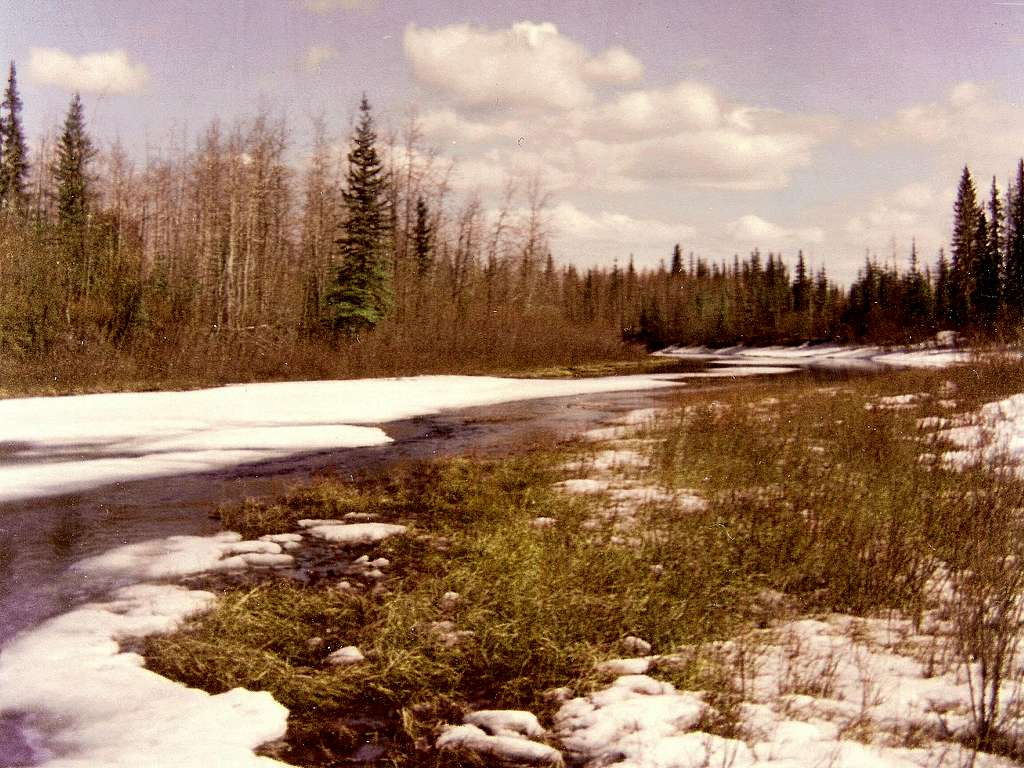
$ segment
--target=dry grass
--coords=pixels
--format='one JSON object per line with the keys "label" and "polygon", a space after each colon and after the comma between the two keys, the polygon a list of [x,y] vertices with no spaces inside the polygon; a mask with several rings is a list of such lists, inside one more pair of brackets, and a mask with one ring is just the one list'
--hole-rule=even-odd
{"label": "dry grass", "polygon": [[[918,461],[920,454],[943,449],[916,419],[968,410],[1015,390],[1020,364],[1000,361],[950,371],[897,373],[871,378],[850,378],[827,388],[811,377],[748,384],[724,391],[683,393],[671,414],[643,428],[636,450],[651,452],[649,466],[617,469],[622,482],[651,485],[666,491],[697,488],[707,508],[678,511],[660,503],[640,503],[631,517],[640,534],[616,545],[611,531],[586,528],[607,501],[552,492],[566,455],[547,451],[498,462],[458,460],[420,465],[362,485],[321,483],[272,504],[252,504],[225,512],[225,523],[250,535],[291,528],[299,517],[329,517],[367,510],[412,526],[414,532],[372,550],[393,560],[395,572],[383,591],[348,594],[276,582],[225,596],[217,610],[177,635],[151,641],[148,662],[164,673],[214,691],[237,685],[267,688],[293,708],[290,756],[312,765],[330,764],[354,745],[359,728],[334,727],[343,713],[360,708],[384,719],[396,765],[433,765],[456,759],[424,750],[442,721],[457,721],[468,708],[521,706],[549,716],[553,706],[543,691],[570,683],[579,694],[597,684],[594,662],[621,654],[620,639],[632,633],[652,642],[656,653],[709,643],[770,620],[758,595],[782,595],[791,613],[834,610],[864,616],[894,610],[918,619],[935,606],[934,576],[946,567],[959,600],[953,616],[960,660],[976,671],[974,748],[1016,754],[1002,727],[1015,704],[997,696],[1020,671],[1009,650],[1019,640],[1019,573],[1006,565],[1024,556],[1019,513],[1024,506],[1024,487],[1017,479],[976,468],[955,472]],[[708,693],[717,715],[706,727],[722,735],[736,735],[737,709],[744,693],[725,670],[733,661],[699,654],[689,664],[655,666],[651,674]],[[792,691],[828,694],[829,666],[802,670],[796,653]],[[322,663],[329,648],[358,644],[369,663],[337,671]],[[467,639],[449,647],[423,627],[451,619]],[[882,397],[926,392],[908,409],[878,408]],[[443,610],[440,597],[450,589],[463,596],[454,613]],[[529,522],[537,516],[553,517],[556,525],[536,530]],[[852,723],[849,733],[871,739],[869,724]]]}

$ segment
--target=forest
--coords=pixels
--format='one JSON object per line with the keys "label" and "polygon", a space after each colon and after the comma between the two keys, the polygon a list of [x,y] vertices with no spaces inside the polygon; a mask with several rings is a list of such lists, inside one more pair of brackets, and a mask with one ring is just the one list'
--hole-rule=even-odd
{"label": "forest", "polygon": [[869,255],[854,284],[842,288],[798,253],[792,269],[777,252],[707,260],[666,242],[666,260],[657,269],[636,269],[629,253],[614,264],[584,268],[571,263],[586,254],[551,254],[548,195],[540,178],[509,178],[496,211],[478,194],[458,195],[451,184],[452,163],[426,144],[414,118],[387,134],[379,129],[364,96],[350,137],[334,137],[323,120],[315,121],[312,148],[301,164],[291,162],[292,139],[288,122],[264,114],[226,126],[214,121],[192,139],[183,139],[136,162],[119,143],[104,144],[89,134],[86,107],[76,93],[61,124],[31,149],[24,134],[16,68],[12,61],[0,111],[0,373],[13,379],[166,381],[178,377],[207,381],[447,372],[515,371],[538,366],[630,357],[670,343],[719,345],[832,341],[910,343],[949,328],[971,336],[1014,338],[1024,316],[1024,161],[1004,196],[993,181],[988,201],[980,200],[969,169],[964,168],[954,209],[949,252],[926,265],[913,247],[902,268]]}

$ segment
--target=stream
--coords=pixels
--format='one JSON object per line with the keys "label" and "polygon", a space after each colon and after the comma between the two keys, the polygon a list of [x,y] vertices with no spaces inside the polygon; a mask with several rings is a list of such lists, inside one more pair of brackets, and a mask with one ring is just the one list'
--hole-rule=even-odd
{"label": "stream", "polygon": [[673,390],[649,390],[524,401],[415,418],[379,425],[395,442],[381,446],[324,451],[234,467],[226,470],[112,484],[76,493],[0,504],[0,648],[18,633],[84,602],[100,598],[116,584],[89,584],[80,573],[68,574],[70,564],[126,544],[180,534],[203,535],[219,531],[219,522],[209,514],[221,504],[275,495],[321,471],[342,475],[384,471],[395,462],[466,454],[500,455],[541,439],[567,438],[633,410],[652,407],[672,395]]}

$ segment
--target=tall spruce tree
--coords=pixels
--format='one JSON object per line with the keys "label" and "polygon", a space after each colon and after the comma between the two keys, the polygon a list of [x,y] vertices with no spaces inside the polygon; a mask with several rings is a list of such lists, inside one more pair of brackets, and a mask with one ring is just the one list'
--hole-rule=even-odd
{"label": "tall spruce tree", "polygon": [[387,203],[387,179],[376,146],[377,137],[369,103],[364,94],[360,104],[359,115],[349,154],[344,193],[345,211],[341,237],[336,241],[338,260],[334,286],[327,296],[328,320],[333,328],[351,337],[376,326],[386,315],[392,302],[391,277],[387,254],[389,227]]}
{"label": "tall spruce tree", "polygon": [[71,294],[80,294],[88,292],[90,277],[86,249],[90,193],[89,164],[96,154],[92,142],[86,132],[84,112],[80,97],[76,92],[72,98],[56,150],[56,157],[53,168],[57,191],[57,207],[58,229],[62,254],[70,281],[69,289]]}
{"label": "tall spruce tree", "polygon": [[1004,271],[1004,285],[1003,295],[1007,314],[1011,321],[1019,321],[1024,315],[1024,158],[1018,161],[1016,181],[1011,189],[1007,225]]}
{"label": "tall spruce tree", "polygon": [[683,270],[681,246],[677,243],[673,248],[670,270],[670,274],[673,276],[677,276],[681,274]]}
{"label": "tall spruce tree", "polygon": [[21,120],[22,102],[18,94],[15,62],[11,61],[7,86],[0,107],[0,174],[0,211],[4,210],[16,213],[25,213],[27,206],[27,197],[28,151]]}
{"label": "tall spruce tree", "polygon": [[974,295],[972,299],[976,321],[981,327],[990,332],[994,329],[1000,303],[1000,279],[1004,221],[1004,216],[996,181],[993,176],[987,221],[984,212],[979,216],[975,246],[977,253],[974,283]]}
{"label": "tall spruce tree", "polygon": [[422,278],[430,271],[432,265],[433,235],[433,228],[429,218],[429,208],[422,196],[417,196],[415,213],[416,217],[413,234],[413,248],[417,266],[418,275]]}
{"label": "tall spruce tree", "polygon": [[974,312],[971,303],[976,294],[975,280],[977,275],[979,220],[983,213],[978,204],[975,187],[968,167],[964,166],[954,207],[954,225],[951,241],[952,261],[950,279],[951,284],[950,309],[952,324],[958,328],[965,327],[971,320]]}
{"label": "tall spruce tree", "polygon": [[944,250],[940,248],[937,263],[934,292],[934,318],[939,329],[947,329],[953,325],[952,307],[953,301],[953,286],[950,266]]}
{"label": "tall spruce tree", "polygon": [[792,307],[797,312],[804,312],[809,308],[811,289],[811,282],[808,275],[802,250],[798,250],[798,257],[794,279],[792,285]]}

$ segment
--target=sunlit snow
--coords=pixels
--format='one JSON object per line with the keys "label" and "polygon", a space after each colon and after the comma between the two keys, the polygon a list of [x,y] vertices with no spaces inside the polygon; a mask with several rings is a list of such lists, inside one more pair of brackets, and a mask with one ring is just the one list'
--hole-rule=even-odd
{"label": "sunlit snow", "polygon": [[390,440],[383,430],[373,425],[454,409],[531,399],[668,387],[677,384],[672,376],[649,375],[569,380],[524,380],[487,377],[425,376],[414,378],[250,384],[191,391],[130,393],[0,400],[0,443],[5,449],[0,471],[0,502],[83,490],[109,483],[209,471],[306,452],[385,444]]}

